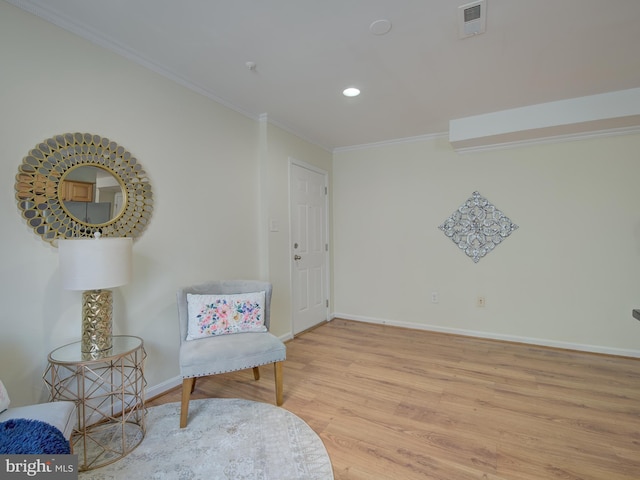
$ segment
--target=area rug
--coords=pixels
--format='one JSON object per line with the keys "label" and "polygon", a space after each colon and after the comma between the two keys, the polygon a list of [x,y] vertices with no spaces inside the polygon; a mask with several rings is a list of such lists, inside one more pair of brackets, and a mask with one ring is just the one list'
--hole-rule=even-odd
{"label": "area rug", "polygon": [[333,480],[333,473],[331,463],[321,439],[303,420],[284,409],[269,404],[238,399],[207,399],[190,401],[188,424],[185,429],[179,429],[180,403],[171,403],[149,408],[146,421],[147,429],[145,437],[139,446],[124,458],[104,467],[78,474],[80,480],[120,480],[138,479],[195,480],[199,479],[216,480],[238,479],[249,480]]}

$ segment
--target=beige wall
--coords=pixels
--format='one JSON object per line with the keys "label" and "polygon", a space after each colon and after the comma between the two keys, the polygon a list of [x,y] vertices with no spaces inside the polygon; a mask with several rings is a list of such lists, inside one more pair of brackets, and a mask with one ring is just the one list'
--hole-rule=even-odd
{"label": "beige wall", "polygon": [[[445,137],[382,147],[339,152],[334,155],[334,267],[335,315],[349,318],[611,353],[640,356],[640,323],[631,316],[632,309],[640,306],[640,190],[637,183],[640,176],[640,134],[463,154],[454,153]],[[520,226],[502,245],[476,264],[461,252],[437,227],[476,190]],[[478,295],[486,298],[485,308],[475,307]],[[431,304],[431,292],[439,292],[439,303]]]}
{"label": "beige wall", "polygon": [[[0,1],[0,155],[2,247],[0,251],[0,374],[16,405],[47,399],[42,377],[48,351],[79,338],[80,294],[61,289],[56,250],[36,236],[20,216],[14,194],[15,175],[24,155],[39,142],[58,133],[81,131],[108,137],[133,152],[150,175],[156,205],[150,225],[134,246],[134,281],[115,290],[115,333],[143,336],[148,354],[146,373],[151,394],[176,384],[178,378],[175,291],[179,286],[217,278],[264,278],[274,282],[272,331],[283,338],[291,335],[288,170],[292,158],[329,171],[332,227],[333,309],[339,316],[413,326],[629,354],[639,354],[640,322],[631,318],[631,309],[639,306],[637,280],[640,252],[640,223],[637,212],[640,136],[627,136],[463,155],[454,154],[445,138],[331,154],[264,120],[247,118],[128,61]],[[479,190],[521,226],[512,237],[477,265],[461,253],[436,227],[474,190]],[[487,297],[484,310],[474,306],[478,294]],[[440,303],[430,304],[430,292],[439,291]],[[281,226],[276,233],[267,228],[272,219]]]}
{"label": "beige wall", "polygon": [[[330,169],[331,154],[290,135],[279,128],[242,115],[3,2],[0,2],[0,176],[5,184],[0,191],[0,219],[3,234],[0,255],[0,276],[3,286],[0,295],[0,375],[16,405],[47,399],[42,378],[49,350],[79,339],[81,293],[62,290],[58,275],[57,250],[36,236],[19,214],[14,194],[15,175],[24,156],[42,140],[64,132],[88,132],[112,139],[136,156],[150,176],[155,201],[152,219],[141,238],[134,243],[134,278],[132,283],[114,290],[114,332],[142,336],[148,355],[146,374],[151,393],[175,385],[178,378],[176,289],[181,286],[211,279],[232,278],[273,278],[275,298],[272,325],[275,334],[285,337],[290,334],[288,262],[287,166],[290,155]],[[284,228],[278,234],[266,235],[264,215],[278,216]]]}

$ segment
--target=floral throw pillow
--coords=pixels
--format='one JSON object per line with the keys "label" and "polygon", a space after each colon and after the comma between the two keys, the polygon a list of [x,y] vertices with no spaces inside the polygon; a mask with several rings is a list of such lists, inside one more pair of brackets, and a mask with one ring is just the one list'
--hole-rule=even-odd
{"label": "floral throw pillow", "polygon": [[193,340],[210,336],[250,332],[263,332],[267,331],[264,320],[265,291],[241,294],[217,295],[207,295],[187,294],[188,316],[188,330],[186,340]]}
{"label": "floral throw pillow", "polygon": [[8,393],[1,380],[0,382],[0,413],[2,412],[8,408],[10,404],[10,400],[8,394]]}

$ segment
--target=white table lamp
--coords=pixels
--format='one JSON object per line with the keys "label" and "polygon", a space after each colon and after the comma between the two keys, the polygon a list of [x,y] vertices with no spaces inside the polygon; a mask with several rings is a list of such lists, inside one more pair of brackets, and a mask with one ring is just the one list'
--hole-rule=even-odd
{"label": "white table lamp", "polygon": [[112,293],[110,289],[130,282],[132,269],[132,239],[127,237],[113,238],[98,238],[93,239],[79,238],[58,240],[59,261],[63,287],[68,290],[83,290],[81,351],[85,353],[94,353],[108,350],[112,345]]}

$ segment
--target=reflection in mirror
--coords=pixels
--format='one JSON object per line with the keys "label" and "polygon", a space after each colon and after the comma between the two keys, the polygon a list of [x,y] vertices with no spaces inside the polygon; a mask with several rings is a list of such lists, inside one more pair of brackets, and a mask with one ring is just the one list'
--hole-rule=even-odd
{"label": "reflection in mirror", "polygon": [[69,170],[61,180],[59,189],[60,203],[67,212],[74,220],[90,225],[100,225],[105,224],[118,217],[123,211],[125,190],[113,173],[102,167],[87,165],[77,165]]}

